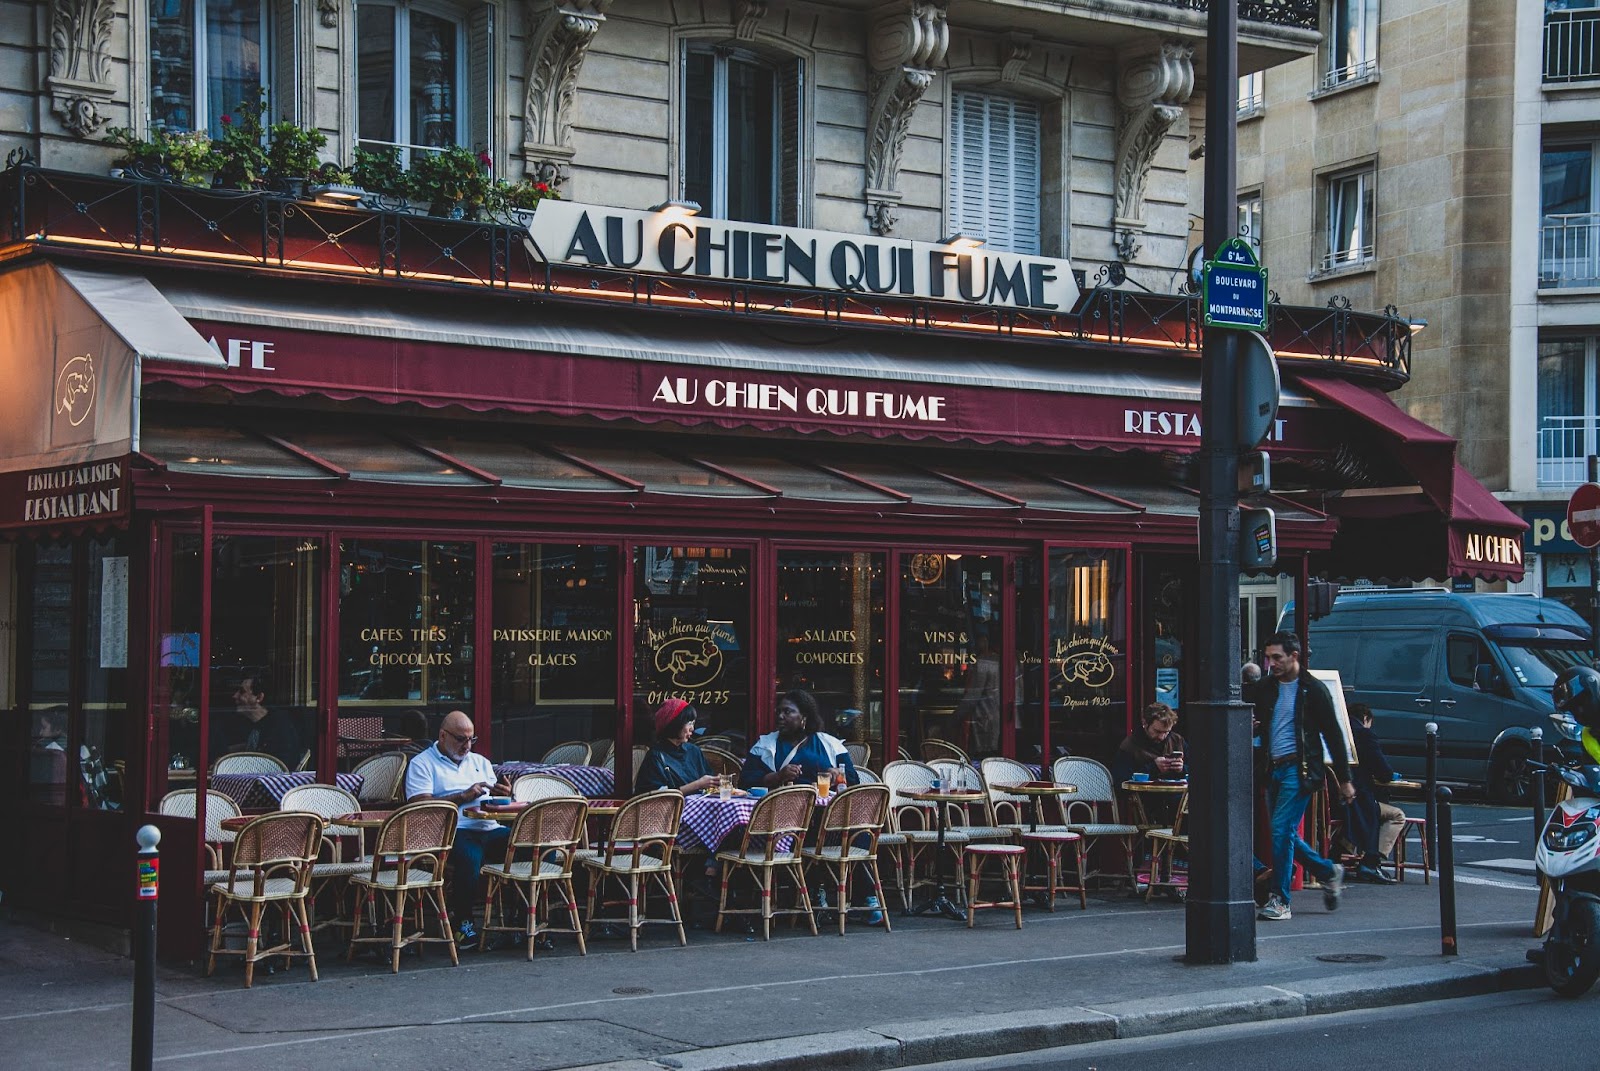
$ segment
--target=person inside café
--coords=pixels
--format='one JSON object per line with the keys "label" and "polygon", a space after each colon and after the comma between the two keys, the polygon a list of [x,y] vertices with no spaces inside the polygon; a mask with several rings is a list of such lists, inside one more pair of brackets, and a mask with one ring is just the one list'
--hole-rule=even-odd
{"label": "person inside caf\u00e9", "polygon": [[240,677],[233,697],[236,717],[234,741],[225,749],[229,752],[253,752],[269,754],[283,762],[286,768],[292,770],[298,766],[304,751],[293,721],[287,713],[267,706],[267,686],[264,674],[248,674]]}
{"label": "person inside caf\u00e9", "polygon": [[717,779],[703,753],[691,740],[696,731],[697,712],[693,706],[679,698],[667,698],[653,714],[655,741],[640,766],[635,783],[635,791],[641,793],[665,788],[676,790],[687,796],[716,785]]}
{"label": "person inside caf\u00e9", "polygon": [[458,946],[475,945],[479,937],[473,921],[473,909],[478,900],[480,875],[485,855],[506,845],[510,830],[491,819],[468,818],[464,812],[490,794],[511,795],[510,786],[498,780],[489,759],[471,750],[477,739],[471,719],[461,710],[450,711],[442,722],[437,741],[409,761],[404,783],[407,803],[433,799],[449,801],[459,808],[457,831],[450,857],[453,872],[447,907],[455,921],[455,935]]}
{"label": "person inside caf\u00e9", "polygon": [[1406,817],[1403,811],[1387,801],[1389,783],[1398,776],[1391,767],[1372,728],[1374,717],[1371,707],[1363,703],[1350,703],[1347,708],[1358,761],[1351,766],[1352,780],[1356,787],[1355,798],[1341,808],[1344,825],[1344,837],[1360,856],[1355,880],[1372,884],[1395,884],[1397,879],[1382,868],[1382,861],[1390,855],[1405,827]]}
{"label": "person inside caf\u00e9", "polygon": [[794,688],[779,699],[776,710],[778,730],[761,736],[751,748],[739,775],[739,786],[774,788],[797,783],[814,782],[818,774],[843,769],[845,782],[851,786],[861,782],[844,742],[823,731],[823,721],[817,701],[810,692]]}
{"label": "person inside caf\u00e9", "polygon": [[1114,783],[1120,784],[1129,780],[1136,774],[1146,774],[1151,779],[1178,779],[1187,776],[1184,738],[1174,730],[1179,716],[1169,705],[1158,702],[1145,707],[1141,714],[1141,726],[1125,738],[1118,748],[1111,769]]}

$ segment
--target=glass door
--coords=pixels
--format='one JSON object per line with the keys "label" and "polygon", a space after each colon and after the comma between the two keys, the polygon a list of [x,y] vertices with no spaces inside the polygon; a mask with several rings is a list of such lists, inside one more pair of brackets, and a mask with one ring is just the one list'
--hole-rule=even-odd
{"label": "glass door", "polygon": [[999,658],[1006,649],[1004,581],[1005,559],[1002,555],[928,549],[903,551],[896,554],[899,597],[899,690],[898,705],[900,744],[915,758],[922,758],[924,743],[940,739],[954,744],[974,758],[1002,753],[1003,672]]}

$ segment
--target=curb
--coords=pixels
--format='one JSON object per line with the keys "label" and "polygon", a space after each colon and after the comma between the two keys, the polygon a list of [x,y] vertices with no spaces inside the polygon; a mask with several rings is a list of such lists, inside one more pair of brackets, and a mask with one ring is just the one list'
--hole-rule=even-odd
{"label": "curb", "polygon": [[971,1058],[998,1056],[1099,1041],[1152,1036],[1241,1023],[1286,1019],[1540,987],[1545,983],[1537,967],[1525,964],[1507,967],[1457,962],[1318,978],[1290,984],[1215,990],[1185,1001],[1157,998],[1096,1005],[886,1024],[859,1029],[699,1049],[652,1058],[583,1065],[566,1071],[811,1071],[820,1065],[852,1071],[874,1071]]}

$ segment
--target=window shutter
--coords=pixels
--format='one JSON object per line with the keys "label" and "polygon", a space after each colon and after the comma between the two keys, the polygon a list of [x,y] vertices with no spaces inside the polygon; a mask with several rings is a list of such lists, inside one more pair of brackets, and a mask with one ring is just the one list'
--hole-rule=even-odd
{"label": "window shutter", "polygon": [[1018,253],[1037,254],[1040,246],[1040,110],[1034,101],[972,92],[955,92],[951,99],[952,231],[982,239],[992,247]]}
{"label": "window shutter", "polygon": [[778,224],[788,226],[801,226],[801,175],[800,160],[804,138],[803,118],[804,66],[803,60],[796,58],[779,68],[779,125]]}
{"label": "window shutter", "polygon": [[482,4],[471,9],[467,18],[466,69],[463,75],[466,86],[468,148],[488,150],[492,157],[496,156],[496,118],[494,114],[494,5]]}

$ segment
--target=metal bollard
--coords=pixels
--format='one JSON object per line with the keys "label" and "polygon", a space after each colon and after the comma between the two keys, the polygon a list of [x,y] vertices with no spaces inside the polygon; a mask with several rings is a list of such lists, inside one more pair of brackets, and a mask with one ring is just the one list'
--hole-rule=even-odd
{"label": "metal bollard", "polygon": [[1426,854],[1427,861],[1437,867],[1437,811],[1435,797],[1437,787],[1438,724],[1430,721],[1425,724],[1425,782],[1424,786]]}
{"label": "metal bollard", "polygon": [[1441,931],[1441,954],[1448,956],[1458,955],[1453,864],[1453,843],[1451,809],[1451,790],[1446,787],[1439,787],[1436,792],[1439,829],[1438,840],[1439,852],[1438,861]]}
{"label": "metal bollard", "polygon": [[1545,807],[1546,775],[1543,765],[1544,761],[1542,735],[1542,729],[1536,727],[1531,730],[1532,748],[1535,767],[1530,773],[1530,785],[1533,808],[1535,845],[1542,833],[1546,819]]}
{"label": "metal bollard", "polygon": [[156,964],[157,913],[159,890],[159,851],[160,831],[153,825],[145,825],[138,830],[136,837],[140,849],[137,855],[137,906],[133,931],[134,953],[134,985],[130,1068],[134,1071],[151,1071],[153,1058]]}

